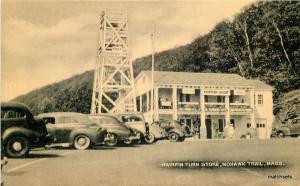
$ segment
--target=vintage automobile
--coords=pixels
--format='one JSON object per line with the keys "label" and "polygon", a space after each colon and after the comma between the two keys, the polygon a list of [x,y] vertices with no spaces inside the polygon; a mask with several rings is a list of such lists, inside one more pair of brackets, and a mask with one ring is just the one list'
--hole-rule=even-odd
{"label": "vintage automobile", "polygon": [[6,156],[14,158],[18,158],[26,156],[29,152],[31,148],[39,147],[43,147],[51,142],[51,138],[47,131],[45,124],[42,120],[38,118],[34,118],[31,112],[26,105],[20,103],[9,102],[1,104],[1,138],[3,145],[3,151]]}
{"label": "vintage automobile", "polygon": [[106,129],[100,126],[88,118],[88,116],[84,114],[72,112],[55,112],[51,113],[46,113],[38,115],[38,117],[42,118],[46,124],[48,132],[52,135],[54,139],[54,143],[59,143],[61,144],[66,143],[70,146],[74,146],[76,149],[83,150],[89,148],[90,146],[99,144],[104,142],[110,139],[106,137],[107,133]]}
{"label": "vintage automobile", "polygon": [[[146,122],[145,121],[143,115],[140,113],[110,113],[107,115],[110,115],[116,118],[121,122],[125,124],[125,125],[133,130],[137,133],[139,133],[141,141],[144,141],[146,135],[147,136],[149,133],[149,124]],[[125,143],[129,144],[133,142],[132,141],[129,140]]]}
{"label": "vintage automobile", "polygon": [[152,123],[151,125],[155,125],[165,130],[165,131],[168,135],[169,140],[172,142],[176,142],[183,141],[185,140],[186,132],[184,127],[182,127],[178,121],[174,120],[168,121],[170,120],[160,120]]}
{"label": "vintage automobile", "polygon": [[165,139],[168,138],[168,134],[163,128],[159,127],[160,126],[154,123],[150,125],[149,126],[149,133],[144,139],[145,143],[150,144],[154,143],[161,139]]}
{"label": "vintage automobile", "polygon": [[105,115],[101,114],[103,115],[89,115],[89,118],[93,120],[95,122],[106,128],[110,139],[104,143],[108,146],[116,146],[116,145],[121,143],[128,144],[128,142],[130,142],[129,144],[134,143],[132,142],[140,140],[140,136],[135,131],[124,124],[114,117],[113,116]]}
{"label": "vintage automobile", "polygon": [[[289,120],[286,124],[282,124],[279,128],[273,129],[276,133],[277,136],[275,137],[283,137],[287,136],[296,137],[300,136],[300,117],[292,120]],[[274,136],[274,131],[273,134]]]}

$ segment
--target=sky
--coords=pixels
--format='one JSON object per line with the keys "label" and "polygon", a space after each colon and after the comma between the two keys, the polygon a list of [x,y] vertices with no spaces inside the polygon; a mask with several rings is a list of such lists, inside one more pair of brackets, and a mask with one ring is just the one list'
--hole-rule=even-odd
{"label": "sky", "polygon": [[150,33],[155,29],[155,51],[158,52],[186,44],[191,42],[196,38],[209,32],[219,22],[225,19],[231,19],[245,7],[253,2],[252,0],[234,1],[224,1],[127,1],[115,2],[101,1],[48,1],[44,2],[38,1],[2,1],[1,34],[1,101],[8,101],[19,95],[25,94],[37,88],[62,80],[91,69],[95,68],[99,27],[99,16],[102,10],[126,11],[128,15],[129,41],[130,55],[132,60],[147,55],[151,53],[151,48]]}

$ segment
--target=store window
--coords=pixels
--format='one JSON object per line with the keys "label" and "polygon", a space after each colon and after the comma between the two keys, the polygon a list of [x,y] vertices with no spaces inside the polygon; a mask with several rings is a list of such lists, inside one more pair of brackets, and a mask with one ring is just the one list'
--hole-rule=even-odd
{"label": "store window", "polygon": [[189,94],[180,94],[179,98],[180,102],[190,102],[191,98]]}
{"label": "store window", "polygon": [[180,102],[183,102],[183,94],[180,94],[180,100],[179,98]]}
{"label": "store window", "polygon": [[265,128],[265,123],[256,123],[256,127],[259,128]]}
{"label": "store window", "polygon": [[258,105],[263,105],[263,95],[262,94],[258,94],[257,97],[257,101]]}
{"label": "store window", "polygon": [[225,96],[217,96],[217,102],[220,103],[224,103],[225,101]]}
{"label": "store window", "polygon": [[251,128],[251,123],[247,123],[247,128]]}
{"label": "store window", "polygon": [[186,94],[186,102],[190,102],[190,95],[188,94]]}

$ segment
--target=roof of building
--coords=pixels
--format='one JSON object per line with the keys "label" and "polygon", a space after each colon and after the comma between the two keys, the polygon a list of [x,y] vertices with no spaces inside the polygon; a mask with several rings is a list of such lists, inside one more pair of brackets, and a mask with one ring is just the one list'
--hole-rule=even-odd
{"label": "roof of building", "polygon": [[[244,78],[237,74],[215,73],[203,73],[185,72],[181,72],[159,71],[155,71],[154,74],[154,83],[157,84],[169,84],[192,85],[198,85],[203,86],[207,85],[220,86],[236,86],[241,87],[239,86],[248,87],[253,87],[257,89],[274,89],[271,86],[261,81],[257,80],[249,80]],[[140,73],[143,73],[150,78],[151,78],[151,71],[143,71]]]}

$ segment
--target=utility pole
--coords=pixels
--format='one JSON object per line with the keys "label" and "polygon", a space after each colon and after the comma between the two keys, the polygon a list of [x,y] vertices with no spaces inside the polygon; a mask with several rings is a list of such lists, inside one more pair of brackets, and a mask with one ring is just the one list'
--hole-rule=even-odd
{"label": "utility pole", "polygon": [[155,69],[154,64],[154,57],[155,53],[154,46],[154,37],[155,29],[154,31],[151,35],[151,39],[152,53],[152,62],[151,77],[151,85],[152,83],[151,88],[151,120],[154,121],[154,67]]}

